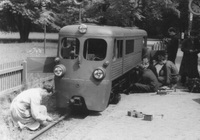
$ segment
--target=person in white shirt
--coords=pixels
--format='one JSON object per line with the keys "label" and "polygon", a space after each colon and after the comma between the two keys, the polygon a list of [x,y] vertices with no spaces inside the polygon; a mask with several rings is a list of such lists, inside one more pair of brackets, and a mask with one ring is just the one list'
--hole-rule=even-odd
{"label": "person in white shirt", "polygon": [[43,88],[34,88],[26,90],[22,92],[14,98],[11,104],[10,108],[12,120],[13,120],[15,124],[16,124],[22,129],[26,127],[32,130],[35,130],[39,128],[41,124],[47,124],[48,121],[52,121],[52,119],[47,113],[47,108],[43,105],[41,105],[42,98],[52,94],[53,88],[53,86],[49,84],[44,84]]}

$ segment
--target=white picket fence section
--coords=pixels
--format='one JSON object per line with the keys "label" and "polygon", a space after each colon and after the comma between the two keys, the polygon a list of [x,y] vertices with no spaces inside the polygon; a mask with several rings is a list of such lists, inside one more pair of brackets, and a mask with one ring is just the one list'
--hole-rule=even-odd
{"label": "white picket fence section", "polygon": [[11,62],[3,64],[0,64],[0,91],[1,95],[5,93],[20,89],[24,86],[26,85],[27,77],[26,66],[26,62],[24,61],[18,61],[14,62]]}
{"label": "white picket fence section", "polygon": [[22,60],[19,61],[6,63],[4,64],[0,64],[0,96],[1,96],[8,93],[22,89],[24,89],[32,87],[37,84],[40,83],[51,80],[55,77],[54,76],[50,76],[40,79],[38,79],[34,81],[28,81],[27,78],[28,73],[27,72],[27,62]]}

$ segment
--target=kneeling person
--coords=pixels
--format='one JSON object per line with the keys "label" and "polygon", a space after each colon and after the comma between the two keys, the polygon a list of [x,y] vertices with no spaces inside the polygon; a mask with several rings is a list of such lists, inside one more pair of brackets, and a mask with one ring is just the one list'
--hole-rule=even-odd
{"label": "kneeling person", "polygon": [[144,60],[143,58],[142,64],[140,66],[140,78],[137,83],[133,84],[132,89],[133,92],[136,93],[140,93],[144,92],[145,93],[152,92],[156,92],[158,89],[160,84],[159,83],[155,74],[148,68],[149,66],[149,62]]}
{"label": "kneeling person", "polygon": [[158,63],[162,65],[163,65],[163,66],[159,72],[158,77],[159,83],[160,81],[163,85],[164,86],[169,86],[170,88],[174,88],[176,85],[179,79],[178,70],[175,64],[172,62],[168,60],[167,59],[165,55],[161,54],[158,57]]}
{"label": "kneeling person", "polygon": [[22,129],[25,127],[26,127],[32,130],[35,130],[39,128],[40,124],[46,124],[48,120],[49,121],[52,121],[52,119],[47,113],[47,108],[43,105],[41,105],[42,98],[52,94],[51,93],[53,88],[51,85],[46,84],[46,85],[43,86],[43,88],[34,88],[26,90],[22,92],[14,98],[10,106],[11,116],[14,122]]}

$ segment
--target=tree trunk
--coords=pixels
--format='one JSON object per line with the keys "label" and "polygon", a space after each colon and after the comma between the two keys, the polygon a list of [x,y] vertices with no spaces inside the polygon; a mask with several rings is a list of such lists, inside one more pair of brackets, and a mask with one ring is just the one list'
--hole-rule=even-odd
{"label": "tree trunk", "polygon": [[16,17],[17,26],[19,31],[20,36],[20,40],[18,41],[23,42],[28,42],[29,40],[29,35],[31,28],[31,21],[29,19],[25,18],[21,15],[20,15]]}
{"label": "tree trunk", "polygon": [[20,42],[28,42],[29,40],[29,36],[30,30],[27,30],[27,28],[25,25],[24,28],[20,30],[19,29],[20,38]]}

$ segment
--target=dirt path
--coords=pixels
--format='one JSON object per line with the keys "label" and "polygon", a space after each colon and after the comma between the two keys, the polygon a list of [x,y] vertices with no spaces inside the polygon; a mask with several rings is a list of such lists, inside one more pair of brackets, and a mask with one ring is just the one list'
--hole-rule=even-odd
{"label": "dirt path", "polygon": [[[178,93],[174,93],[163,96],[152,94],[138,94],[124,95],[125,100],[122,100],[118,106],[118,109],[113,112],[102,122],[95,126],[93,130],[83,139],[86,140],[109,140],[113,139],[118,140],[164,140],[200,140],[200,116],[200,94],[183,93],[179,92]],[[127,116],[127,111],[134,110],[140,111],[147,114],[151,114],[155,116],[152,121],[146,121],[140,118],[136,118]],[[164,114],[163,118],[159,115]]]}

